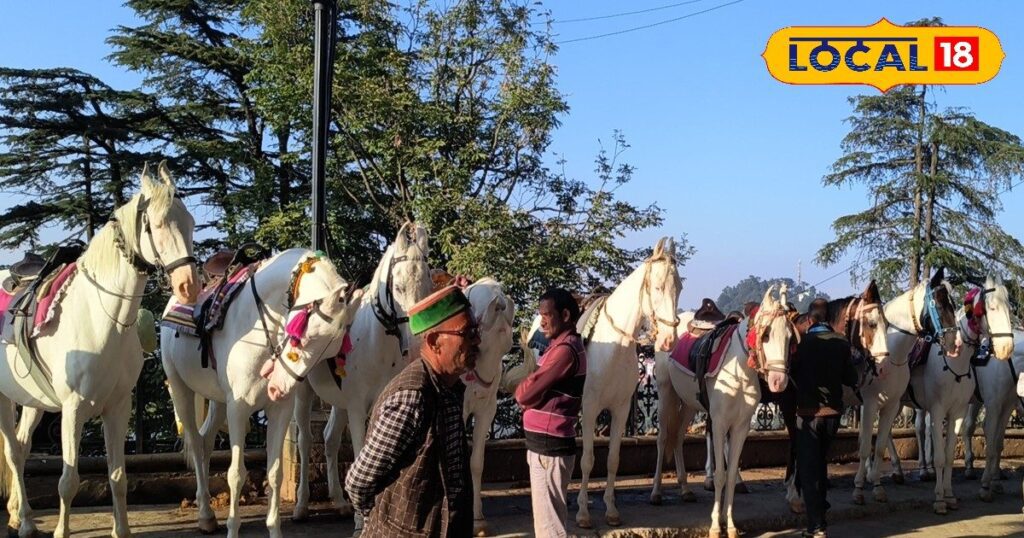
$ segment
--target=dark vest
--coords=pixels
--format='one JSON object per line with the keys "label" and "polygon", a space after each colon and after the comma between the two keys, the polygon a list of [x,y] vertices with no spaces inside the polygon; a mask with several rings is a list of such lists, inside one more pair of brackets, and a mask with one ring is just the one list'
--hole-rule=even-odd
{"label": "dark vest", "polygon": [[[449,499],[442,467],[444,446],[443,419],[438,407],[441,403],[438,389],[421,358],[412,363],[388,384],[378,399],[378,403],[401,390],[415,390],[422,393],[425,407],[424,416],[433,418],[422,439],[411,444],[414,451],[403,458],[407,465],[401,470],[397,479],[376,497],[374,506],[366,522],[362,536],[366,538],[389,537],[468,537],[472,535],[472,491],[468,461],[463,464],[465,475],[463,479],[464,488],[457,498]],[[370,422],[371,431],[377,421],[380,407],[375,406]],[[465,433],[460,421],[461,438],[465,440]],[[462,453],[469,455],[467,446]]]}

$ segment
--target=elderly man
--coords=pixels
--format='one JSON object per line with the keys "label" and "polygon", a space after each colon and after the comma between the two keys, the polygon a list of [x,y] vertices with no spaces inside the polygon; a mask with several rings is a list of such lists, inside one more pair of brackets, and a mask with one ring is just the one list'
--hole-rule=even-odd
{"label": "elderly man", "polygon": [[423,335],[422,357],[415,360],[390,382],[378,398],[371,416],[366,442],[346,478],[346,486],[352,505],[365,519],[362,537],[463,537],[472,535],[472,491],[468,462],[469,455],[462,413],[464,386],[458,377],[474,367],[479,353],[479,334],[468,300],[458,287],[449,286],[431,295],[410,309],[410,328],[414,334]]}

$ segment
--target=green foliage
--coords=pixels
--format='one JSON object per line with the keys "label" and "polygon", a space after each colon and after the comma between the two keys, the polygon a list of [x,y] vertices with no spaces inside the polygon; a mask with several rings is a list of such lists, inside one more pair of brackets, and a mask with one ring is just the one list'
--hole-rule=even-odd
{"label": "green foliage", "polygon": [[788,288],[787,300],[801,312],[805,312],[812,301],[817,298],[831,299],[828,295],[805,282],[796,282],[790,278],[778,278],[764,279],[751,275],[736,284],[724,288],[715,302],[719,309],[724,313],[735,311],[743,312],[744,303],[755,302],[760,304],[769,287],[774,285],[777,292],[780,285],[784,283]]}

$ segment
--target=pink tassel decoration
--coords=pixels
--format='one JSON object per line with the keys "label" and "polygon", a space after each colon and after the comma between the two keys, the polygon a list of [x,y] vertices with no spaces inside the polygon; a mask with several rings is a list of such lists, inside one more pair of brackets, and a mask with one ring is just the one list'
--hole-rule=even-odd
{"label": "pink tassel decoration", "polygon": [[302,338],[307,330],[310,313],[309,307],[301,311],[293,317],[286,327],[286,334],[289,338],[293,347],[300,347]]}

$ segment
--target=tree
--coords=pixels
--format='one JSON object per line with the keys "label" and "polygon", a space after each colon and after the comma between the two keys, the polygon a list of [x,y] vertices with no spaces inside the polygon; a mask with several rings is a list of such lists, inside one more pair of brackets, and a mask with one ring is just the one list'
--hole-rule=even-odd
{"label": "tree", "polygon": [[788,288],[787,300],[802,312],[806,311],[811,302],[817,298],[831,299],[828,295],[805,282],[796,282],[789,277],[765,279],[751,275],[736,284],[723,289],[716,301],[716,305],[724,314],[734,310],[743,312],[744,303],[752,301],[759,303],[770,286],[775,285],[777,290],[783,282]]}
{"label": "tree", "polygon": [[[875,277],[884,296],[916,284],[935,267],[945,266],[957,273],[974,275],[992,271],[1017,279],[1024,275],[1024,246],[999,226],[994,217],[1003,209],[999,195],[1011,188],[1024,170],[1024,146],[1018,136],[981,121],[966,109],[953,107],[939,110],[925,86],[901,86],[881,95],[850,98],[855,113],[847,120],[852,128],[841,143],[844,154],[834,164],[822,183],[831,186],[865,185],[869,192],[870,208],[836,219],[832,225],[837,237],[819,250],[816,260],[825,264],[836,263],[846,252],[857,251],[858,260],[850,272],[855,281]],[[928,19],[912,24],[941,25],[941,19]]]}
{"label": "tree", "polygon": [[145,162],[159,160],[160,141],[149,135],[161,120],[161,112],[150,97],[142,92],[116,90],[89,74],[69,68],[31,70],[0,68],[0,191],[26,200],[12,205],[0,213],[0,246],[7,248],[39,247],[41,227],[53,225],[85,234],[88,239],[106,220],[113,208],[125,202],[135,180],[126,174],[137,173]]}

